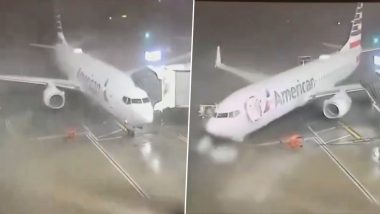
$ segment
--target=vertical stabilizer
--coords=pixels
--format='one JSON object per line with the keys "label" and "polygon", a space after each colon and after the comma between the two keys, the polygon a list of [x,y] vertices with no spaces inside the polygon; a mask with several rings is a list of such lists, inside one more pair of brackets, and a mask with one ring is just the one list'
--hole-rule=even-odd
{"label": "vertical stabilizer", "polygon": [[342,51],[346,51],[352,49],[361,49],[361,39],[362,19],[363,15],[362,11],[363,7],[363,3],[358,3],[357,8],[356,6],[355,16],[353,20],[352,21],[352,25],[349,38],[348,40],[341,50]]}
{"label": "vertical stabilizer", "polygon": [[62,44],[67,45],[67,44],[63,31],[63,27],[62,22],[60,5],[58,0],[53,0],[54,2],[54,11],[55,21],[57,36],[57,42],[58,44]]}

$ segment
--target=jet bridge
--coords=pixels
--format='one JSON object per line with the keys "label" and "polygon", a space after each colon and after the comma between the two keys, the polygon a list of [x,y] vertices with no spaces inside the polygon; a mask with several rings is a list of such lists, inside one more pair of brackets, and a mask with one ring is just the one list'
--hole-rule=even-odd
{"label": "jet bridge", "polygon": [[380,77],[376,76],[375,78],[371,78],[371,80],[365,80],[361,81],[361,84],[364,88],[372,102],[374,108],[379,112],[380,112]]}
{"label": "jet bridge", "polygon": [[361,83],[371,100],[374,108],[379,112],[380,112],[380,63],[380,56],[375,55],[373,59],[374,65],[374,72],[369,73],[368,77],[361,81]]}
{"label": "jet bridge", "polygon": [[162,111],[167,108],[189,108],[189,101],[190,79],[190,64],[171,64],[173,65],[155,66],[149,66],[147,67],[156,73],[158,79],[161,80],[161,100],[154,105],[154,110]]}

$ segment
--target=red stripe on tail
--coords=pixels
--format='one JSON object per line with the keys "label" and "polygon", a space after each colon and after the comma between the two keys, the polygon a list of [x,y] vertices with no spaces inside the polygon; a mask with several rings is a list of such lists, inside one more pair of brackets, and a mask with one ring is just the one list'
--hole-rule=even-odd
{"label": "red stripe on tail", "polygon": [[354,48],[360,46],[361,42],[361,40],[358,40],[350,43],[350,48]]}

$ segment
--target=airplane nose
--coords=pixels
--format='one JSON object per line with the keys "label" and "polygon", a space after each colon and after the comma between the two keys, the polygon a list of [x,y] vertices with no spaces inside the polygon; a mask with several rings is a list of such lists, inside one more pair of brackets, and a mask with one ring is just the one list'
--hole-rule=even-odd
{"label": "airplane nose", "polygon": [[216,120],[218,119],[212,118],[206,122],[205,131],[211,135],[219,138],[230,139],[234,141],[238,141],[238,142],[242,141],[244,137],[241,132],[237,131],[231,122],[221,121]]}
{"label": "airplane nose", "polygon": [[206,124],[205,128],[208,133],[214,135],[218,135],[217,131],[217,127],[214,119],[212,118],[210,118],[206,123]]}
{"label": "airplane nose", "polygon": [[141,108],[140,110],[141,112],[140,116],[143,123],[152,123],[154,118],[153,114],[154,116],[153,107],[151,106],[146,106],[145,108]]}
{"label": "airplane nose", "polygon": [[144,114],[143,118],[144,116],[144,122],[147,123],[152,123],[153,121],[154,116],[153,115],[153,109],[150,109],[150,111],[148,111]]}

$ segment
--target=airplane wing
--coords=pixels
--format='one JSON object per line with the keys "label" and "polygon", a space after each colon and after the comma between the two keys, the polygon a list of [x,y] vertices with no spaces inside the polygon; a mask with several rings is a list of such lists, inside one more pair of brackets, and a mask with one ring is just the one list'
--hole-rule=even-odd
{"label": "airplane wing", "polygon": [[217,46],[217,50],[215,64],[215,68],[219,68],[220,69],[231,73],[251,83],[257,82],[267,78],[268,76],[259,72],[249,72],[238,69],[224,64],[221,61],[220,46]]}
{"label": "airplane wing", "polygon": [[311,99],[314,99],[329,96],[334,95],[339,92],[341,91],[345,91],[347,93],[355,92],[359,91],[363,91],[365,90],[363,86],[360,84],[349,84],[347,85],[337,86],[331,89],[328,89],[324,91],[319,92],[311,96]]}
{"label": "airplane wing", "polygon": [[62,79],[46,78],[38,77],[34,77],[15,75],[0,75],[0,81],[8,81],[13,82],[26,83],[42,85],[54,84],[56,86],[62,88],[74,90],[78,90],[79,89],[78,85],[70,81]]}

